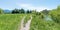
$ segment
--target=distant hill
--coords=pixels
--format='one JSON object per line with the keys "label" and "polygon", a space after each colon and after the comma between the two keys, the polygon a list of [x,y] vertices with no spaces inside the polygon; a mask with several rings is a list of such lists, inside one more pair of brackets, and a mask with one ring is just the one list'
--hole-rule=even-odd
{"label": "distant hill", "polygon": [[7,14],[11,13],[11,10],[4,10],[4,13]]}

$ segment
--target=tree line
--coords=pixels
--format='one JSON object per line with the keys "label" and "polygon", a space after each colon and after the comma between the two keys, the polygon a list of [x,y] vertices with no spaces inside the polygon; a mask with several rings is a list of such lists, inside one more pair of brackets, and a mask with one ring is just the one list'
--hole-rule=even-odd
{"label": "tree line", "polygon": [[[26,14],[32,13],[32,10],[27,10],[27,11],[22,8],[20,9],[14,8],[16,9],[13,9],[10,13],[6,12],[6,13],[11,14],[23,14],[28,13]],[[4,14],[4,10],[0,8],[0,14]]]}

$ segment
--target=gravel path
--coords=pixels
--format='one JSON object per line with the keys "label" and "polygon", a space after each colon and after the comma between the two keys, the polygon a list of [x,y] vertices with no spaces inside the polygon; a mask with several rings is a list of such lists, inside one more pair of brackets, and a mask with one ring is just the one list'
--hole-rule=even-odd
{"label": "gravel path", "polygon": [[24,25],[24,21],[25,17],[23,18],[21,22],[21,26],[20,30],[29,30],[31,21],[32,19],[32,15],[31,17],[25,25],[25,27],[22,25]]}
{"label": "gravel path", "polygon": [[29,30],[31,21],[32,20],[32,16],[31,15],[31,19],[29,19],[27,23],[26,22],[25,26],[23,30]]}
{"label": "gravel path", "polygon": [[20,30],[23,30],[24,26],[23,28],[24,22],[24,20],[26,16],[22,18],[24,19],[21,20],[21,25]]}

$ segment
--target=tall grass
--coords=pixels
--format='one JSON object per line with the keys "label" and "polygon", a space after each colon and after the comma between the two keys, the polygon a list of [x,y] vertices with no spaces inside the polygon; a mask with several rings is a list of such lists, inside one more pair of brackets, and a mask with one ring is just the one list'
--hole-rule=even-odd
{"label": "tall grass", "polygon": [[46,21],[42,19],[38,16],[33,16],[33,18],[30,26],[30,30],[60,30],[60,28],[59,24],[56,23],[52,21]]}
{"label": "tall grass", "polygon": [[27,23],[30,18],[30,14],[27,14],[27,15],[24,21],[24,25]]}
{"label": "tall grass", "polygon": [[19,23],[20,25],[20,22],[24,15],[23,14],[19,15],[21,14],[0,14],[0,30],[17,30],[18,28]]}

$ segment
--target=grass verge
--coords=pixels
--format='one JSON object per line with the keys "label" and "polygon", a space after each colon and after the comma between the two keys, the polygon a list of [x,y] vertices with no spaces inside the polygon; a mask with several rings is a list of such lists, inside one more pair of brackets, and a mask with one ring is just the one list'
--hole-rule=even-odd
{"label": "grass verge", "polygon": [[17,30],[18,28],[18,24],[20,24],[20,22],[24,15],[23,14],[19,15],[21,14],[0,14],[0,30]]}
{"label": "grass verge", "polygon": [[59,24],[56,23],[51,21],[46,21],[40,18],[38,17],[40,16],[33,16],[33,18],[30,26],[30,30],[60,30],[60,28]]}

